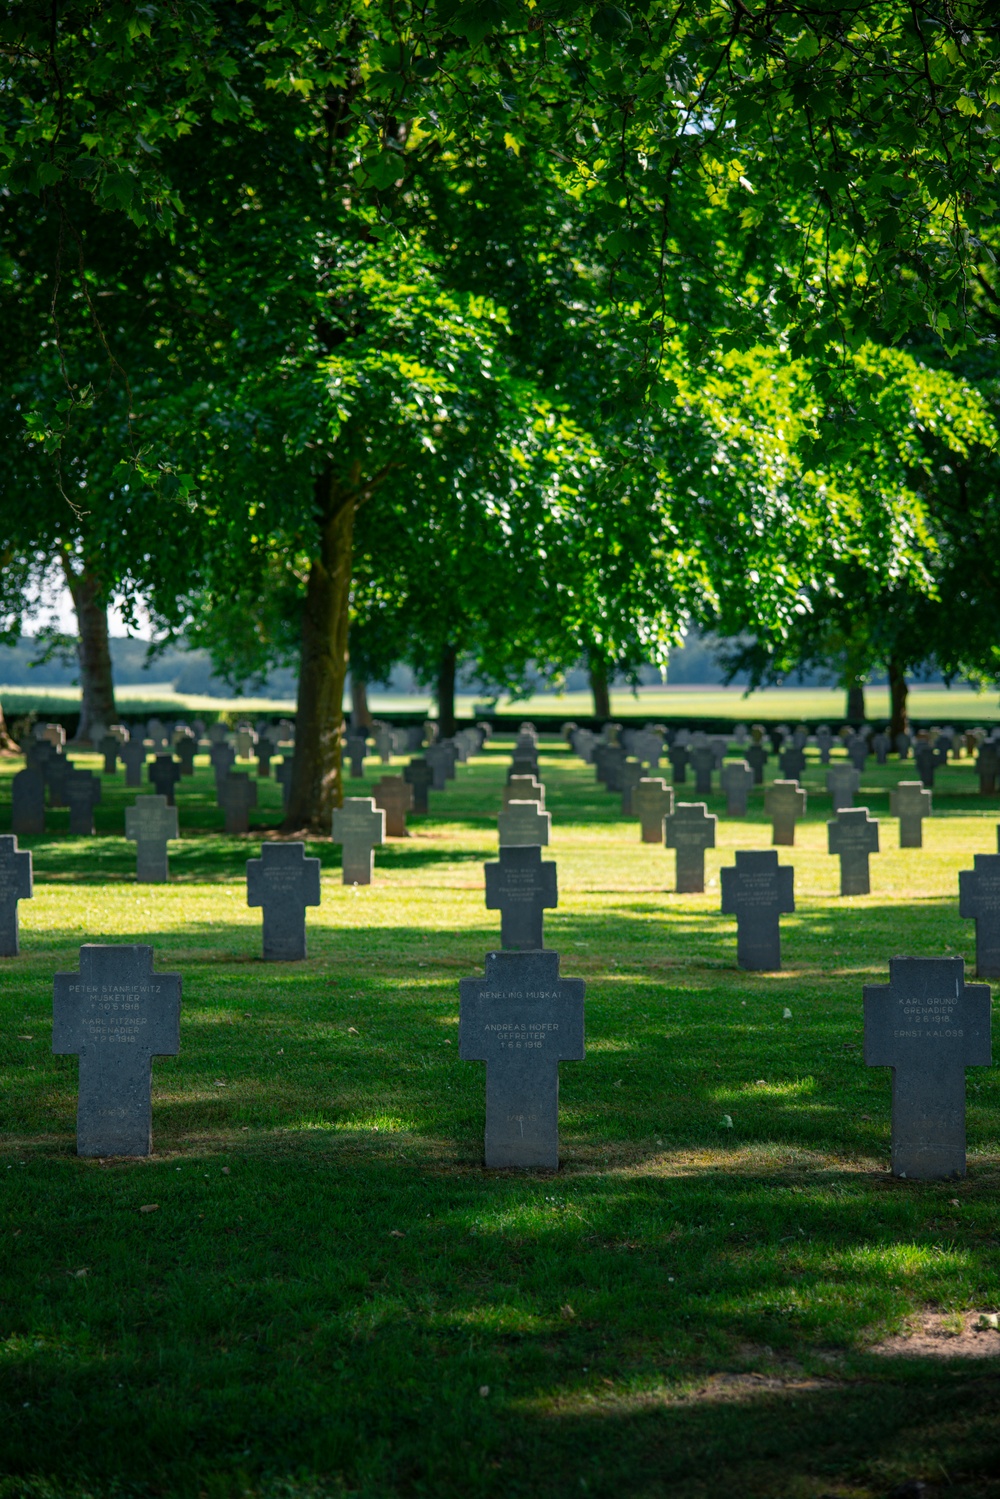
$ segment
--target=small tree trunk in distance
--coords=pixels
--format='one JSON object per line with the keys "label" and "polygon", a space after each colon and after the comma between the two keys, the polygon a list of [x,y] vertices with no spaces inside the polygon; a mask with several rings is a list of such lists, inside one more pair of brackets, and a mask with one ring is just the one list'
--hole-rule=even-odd
{"label": "small tree trunk in distance", "polygon": [[369,709],[367,697],[367,684],[352,671],[351,678],[352,724],[354,730],[363,729],[370,729],[372,722],[372,717]]}
{"label": "small tree trunk in distance", "polygon": [[888,672],[890,691],[890,704],[891,710],[890,735],[894,742],[897,735],[906,732],[908,725],[907,703],[908,689],[903,667],[898,657],[890,656],[888,663]]}
{"label": "small tree trunk in distance", "polygon": [[329,467],[316,478],[315,497],[320,523],[319,555],[312,560],[303,610],[301,655],[297,702],[295,749],[285,830],[295,830],[306,827],[329,833],[333,809],[343,803],[341,764],[343,702],[347,665],[348,609],[352,567],[353,530],[357,498],[356,483],[344,488]]}
{"label": "small tree trunk in distance", "polygon": [[61,558],[64,574],[72,596],[78,623],[78,642],[77,647],[81,686],[81,712],[75,738],[79,741],[89,740],[92,724],[109,725],[117,720],[108,632],[107,606],[100,584],[85,562],[81,573],[74,572],[69,555],[63,552]]}
{"label": "small tree trunk in distance", "polygon": [[439,662],[436,692],[439,734],[440,738],[451,738],[456,730],[455,699],[455,689],[457,666],[457,647],[449,644],[442,652]]}
{"label": "small tree trunk in distance", "polygon": [[0,704],[0,754],[6,755],[19,753],[19,747],[11,737],[8,731],[3,711],[2,704]]}
{"label": "small tree trunk in distance", "polygon": [[846,720],[850,723],[861,724],[865,722],[866,715],[865,704],[864,685],[860,679],[855,678],[848,683],[846,701]]}
{"label": "small tree trunk in distance", "polygon": [[595,717],[604,720],[609,720],[611,715],[609,683],[606,663],[592,658],[589,665],[589,682],[593,700]]}

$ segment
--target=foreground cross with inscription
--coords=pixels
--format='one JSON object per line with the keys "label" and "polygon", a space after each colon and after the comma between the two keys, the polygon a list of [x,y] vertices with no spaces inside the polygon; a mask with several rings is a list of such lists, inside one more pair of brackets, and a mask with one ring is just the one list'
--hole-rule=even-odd
{"label": "foreground cross with inscription", "polygon": [[501,947],[505,950],[539,950],[543,948],[543,911],[558,906],[557,885],[557,865],[553,862],[542,862],[540,845],[509,845],[500,847],[499,862],[485,863],[486,909],[501,911]]}
{"label": "foreground cross with inscription", "polygon": [[307,957],[305,907],[321,904],[320,881],[321,866],[319,858],[306,858],[304,842],[263,844],[260,858],[246,861],[247,906],[263,908],[263,959],[270,961],[300,961]]}
{"label": "foreground cross with inscription", "polygon": [[737,962],[739,967],[751,971],[777,971],[781,969],[780,915],[794,913],[794,870],[792,866],[779,866],[777,853],[772,850],[756,851],[739,850],[735,855],[735,867],[721,868],[721,913],[737,917]]}
{"label": "foreground cross with inscription", "polygon": [[558,1113],[558,1062],[584,1058],[584,981],[559,978],[559,956],[551,952],[493,952],[486,954],[485,977],[460,980],[459,1056],[463,1059],[487,1062],[486,1095],[485,1163],[489,1169],[559,1169]]}
{"label": "foreground cross with inscription", "polygon": [[889,984],[864,987],[865,1061],[868,1066],[892,1066],[892,1173],[899,1177],[921,1180],[952,1179],[966,1175],[965,1067],[991,1065],[990,986],[965,984],[963,958],[891,958]]}
{"label": "foreground cross with inscription", "polygon": [[80,972],[54,975],[53,1053],[80,1055],[76,1151],[83,1156],[148,1155],[151,1151],[151,1060],[154,1055],[175,1055],[179,1050],[181,979],[179,974],[159,974],[152,971],[153,949],[149,946],[84,945],[80,950]]}
{"label": "foreground cross with inscription", "polygon": [[33,897],[32,867],[32,856],[30,851],[19,851],[16,835],[1,835],[0,840],[0,957],[11,957],[19,955],[18,901]]}

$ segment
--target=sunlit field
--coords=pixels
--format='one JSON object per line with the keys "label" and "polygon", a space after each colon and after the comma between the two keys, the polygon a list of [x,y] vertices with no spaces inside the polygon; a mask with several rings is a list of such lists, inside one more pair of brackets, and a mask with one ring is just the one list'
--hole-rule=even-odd
{"label": "sunlit field", "polygon": [[[826,853],[827,796],[817,760],[807,768],[808,816],[778,860],[795,865],[797,912],[782,919],[784,971],[768,975],[737,971],[735,921],[719,914],[719,871],[738,849],[771,846],[759,787],[746,820],[728,819],[717,795],[718,847],[707,854],[705,895],[674,894],[674,853],[647,844],[588,768],[553,738],[541,752],[561,899],[545,930],[567,976],[586,979],[587,1060],[561,1065],[561,1168],[558,1175],[487,1173],[481,1167],[485,1068],[457,1058],[458,984],[498,942],[499,914],[484,910],[482,861],[496,856],[496,819],[512,741],[492,742],[377,859],[371,888],[342,886],[338,847],[311,841],[323,864],[322,906],[308,911],[309,959],[296,965],[261,962],[261,913],[246,906],[245,863],[281,823],[279,787],[262,779],[250,837],[225,837],[206,758],[178,790],[182,839],[171,847],[169,885],[135,885],[135,846],[124,841],[124,773],[104,778],[95,839],[69,838],[66,811],[49,811],[49,833],[21,844],[34,850],[35,898],[21,904],[21,956],[0,965],[2,1096],[0,1499],[129,1499],[134,1496],[276,1499],[570,1495],[875,1499],[917,1479],[957,1496],[998,1495],[999,1332],[976,1327],[1000,1306],[1000,1094],[994,1069],[968,1069],[968,1180],[920,1186],[888,1176],[891,1073],[862,1063],[862,985],[887,980],[890,956],[965,954],[973,977],[974,927],[958,917],[958,871],[996,847],[1000,798],[982,799],[971,760],[939,770],[922,850],[900,850],[887,793],[914,765],[868,766],[859,799],[882,823],[870,897],[841,899],[837,861]],[[147,1160],[80,1160],[75,1154],[76,1057],[51,1055],[52,975],[76,968],[81,942],[150,942],[158,969],[183,975],[181,1054],[153,1062],[154,1155]],[[10,828],[9,779],[22,761],[0,767],[0,832]]]}

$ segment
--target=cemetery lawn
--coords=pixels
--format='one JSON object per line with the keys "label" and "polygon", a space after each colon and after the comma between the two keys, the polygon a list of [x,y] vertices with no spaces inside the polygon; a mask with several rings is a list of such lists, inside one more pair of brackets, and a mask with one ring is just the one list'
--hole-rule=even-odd
{"label": "cemetery lawn", "polygon": [[[562,1168],[557,1176],[488,1174],[481,1168],[484,1066],[457,1058],[458,978],[480,972],[500,919],[484,909],[482,861],[491,856],[509,742],[489,746],[400,838],[377,852],[375,884],[355,891],[340,884],[339,849],[319,840],[324,904],[308,912],[309,958],[301,965],[261,962],[261,912],[246,907],[244,865],[281,819],[278,787],[263,780],[249,838],[224,837],[205,760],[179,790],[182,841],[171,846],[171,884],[135,886],[135,847],[123,841],[124,777],[105,778],[96,839],[68,838],[60,810],[34,849],[36,896],[21,905],[21,956],[0,965],[0,1499],[129,1499],[133,1496],[275,1499],[569,1495],[873,1499],[896,1492],[999,1497],[1000,1332],[975,1330],[979,1314],[1000,1309],[1000,1130],[996,1070],[968,1070],[969,1177],[960,1183],[912,1184],[888,1176],[890,1073],[862,1063],[862,984],[887,981],[890,956],[966,954],[972,978],[973,926],[957,916],[957,872],[996,847],[997,802],[980,799],[970,761],[941,770],[922,850],[899,850],[887,789],[914,768],[868,765],[859,800],[883,820],[870,897],[839,899],[838,864],[825,853],[829,805],[815,761],[805,774],[810,810],[779,862],[795,864],[797,913],[782,920],[784,971],[756,976],[735,970],[735,922],[719,914],[719,869],[737,849],[770,846],[759,787],[746,820],[720,819],[705,895],[673,895],[674,854],[639,842],[638,827],[557,740],[542,746],[561,905],[545,922],[565,974],[587,980],[587,1060],[561,1066]],[[83,942],[151,942],[157,969],[183,974],[181,1055],[154,1061],[154,1156],[144,1161],[78,1159],[74,1152],[76,1057],[50,1055],[53,973],[75,969]],[[0,765],[0,832],[9,825],[11,762]]]}

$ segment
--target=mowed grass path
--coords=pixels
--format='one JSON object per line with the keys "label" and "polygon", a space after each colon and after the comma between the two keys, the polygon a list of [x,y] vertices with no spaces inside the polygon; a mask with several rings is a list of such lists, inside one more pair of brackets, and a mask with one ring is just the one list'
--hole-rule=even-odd
{"label": "mowed grass path", "polygon": [[[861,798],[883,821],[870,898],[840,899],[837,861],[825,854],[828,804],[818,763],[806,772],[811,804],[793,850],[798,911],[783,920],[784,972],[750,976],[735,969],[735,922],[719,915],[718,871],[736,848],[770,846],[758,788],[747,820],[721,820],[704,897],[672,894],[674,855],[647,845],[586,767],[553,740],[542,749],[561,899],[545,930],[566,974],[587,979],[587,1060],[561,1066],[562,1168],[558,1176],[487,1174],[481,1167],[484,1067],[457,1059],[458,978],[479,971],[500,925],[484,908],[482,862],[496,853],[496,817],[510,744],[491,744],[412,825],[413,836],[378,851],[372,888],[344,889],[334,846],[310,843],[323,862],[323,906],[308,912],[310,959],[295,966],[260,962],[260,913],[245,906],[244,866],[263,836],[223,837],[206,766],[179,787],[183,840],[172,846],[170,886],[135,886],[134,846],[123,841],[123,777],[105,778],[96,839],[69,839],[61,811],[34,848],[36,898],[21,905],[22,957],[0,964],[2,1131],[0,1138],[0,1499],[192,1495],[207,1499],[417,1496],[880,1496],[915,1478],[956,1496],[996,1495],[1000,1359],[878,1352],[881,1341],[935,1311],[953,1317],[1000,1307],[998,1085],[992,1069],[968,1070],[970,1173],[963,1184],[911,1185],[888,1177],[890,1073],[862,1063],[861,986],[886,980],[890,955],[974,955],[973,926],[957,917],[957,871],[996,847],[999,803],[982,799],[969,761],[940,771],[923,850],[900,851],[887,791],[913,764],[866,771]],[[76,1058],[51,1056],[52,974],[75,968],[82,941],[152,942],[157,967],[184,975],[181,1055],[154,1062],[154,1156],[147,1161],[81,1161],[74,1154]],[[256,819],[266,831],[281,821],[278,786],[262,780]],[[9,791],[0,783],[0,831],[9,827]],[[1000,1334],[967,1340],[1000,1352]]]}

